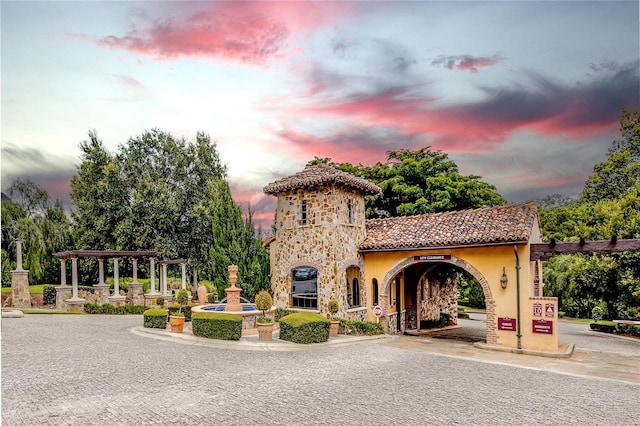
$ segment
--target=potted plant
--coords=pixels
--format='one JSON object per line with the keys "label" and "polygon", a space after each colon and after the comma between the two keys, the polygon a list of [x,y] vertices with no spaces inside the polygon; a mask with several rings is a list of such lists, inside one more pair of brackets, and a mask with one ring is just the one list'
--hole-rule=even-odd
{"label": "potted plant", "polygon": [[174,313],[170,316],[169,320],[171,327],[171,332],[182,333],[185,321],[185,316],[181,309],[188,303],[189,293],[186,289],[182,289],[175,293],[175,298],[176,302],[180,305],[179,311]]}
{"label": "potted plant", "polygon": [[274,324],[272,318],[266,317],[266,311],[272,308],[273,300],[268,291],[262,290],[255,296],[255,304],[257,308],[262,311],[262,317],[259,317],[256,321],[256,327],[258,331],[260,341],[268,341],[272,340],[272,335]]}
{"label": "potted plant", "polygon": [[335,314],[339,311],[339,306],[338,301],[333,297],[328,304],[328,310],[331,315],[330,320],[331,320],[330,329],[330,337],[335,337],[338,335],[338,331],[340,322],[335,318]]}

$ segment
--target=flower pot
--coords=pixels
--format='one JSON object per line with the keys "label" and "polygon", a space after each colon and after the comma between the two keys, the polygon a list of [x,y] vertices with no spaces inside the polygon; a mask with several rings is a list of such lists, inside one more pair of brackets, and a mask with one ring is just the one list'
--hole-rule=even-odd
{"label": "flower pot", "polygon": [[208,291],[206,287],[204,285],[200,285],[197,289],[197,294],[199,304],[203,304],[207,303],[207,295]]}
{"label": "flower pot", "polygon": [[330,331],[329,333],[330,337],[337,337],[338,333],[339,327],[340,322],[332,320],[330,323]]}
{"label": "flower pot", "polygon": [[173,315],[169,317],[169,321],[171,328],[171,332],[178,333],[182,333],[185,322],[185,317],[183,316],[173,316]]}
{"label": "flower pot", "polygon": [[261,323],[257,322],[256,325],[256,329],[257,327],[259,337],[259,341],[271,341],[272,339],[272,334],[274,326],[274,322],[265,323]]}

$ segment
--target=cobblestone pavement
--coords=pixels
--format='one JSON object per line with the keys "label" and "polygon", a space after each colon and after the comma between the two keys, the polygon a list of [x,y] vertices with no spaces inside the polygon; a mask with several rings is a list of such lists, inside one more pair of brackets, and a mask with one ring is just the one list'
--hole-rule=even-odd
{"label": "cobblestone pavement", "polygon": [[[469,342],[419,337],[397,337],[357,341],[351,344],[321,344],[294,351],[238,350],[228,347],[172,342],[134,333],[133,328],[140,329],[141,316],[26,315],[22,318],[2,319],[2,425],[252,425],[256,424],[279,425],[368,425],[373,424],[438,425],[611,425],[636,424],[640,415],[640,367],[632,365],[626,378],[565,370],[571,361],[477,350]],[[612,359],[639,360],[638,355],[631,354],[608,354]],[[579,359],[574,364],[590,363]]]}

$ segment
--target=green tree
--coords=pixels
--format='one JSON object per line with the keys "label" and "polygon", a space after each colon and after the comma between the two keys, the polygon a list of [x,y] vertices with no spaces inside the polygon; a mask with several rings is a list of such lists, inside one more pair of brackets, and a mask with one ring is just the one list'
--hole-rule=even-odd
{"label": "green tree", "polygon": [[449,159],[447,154],[440,151],[433,151],[427,147],[413,151],[409,150],[388,151],[386,163],[378,163],[372,166],[353,165],[349,163],[332,163],[329,158],[316,158],[308,164],[326,163],[341,170],[346,171],[367,179],[377,184],[382,190],[380,194],[366,197],[366,213],[368,218],[403,216],[486,207],[505,204],[504,200],[496,191],[495,187],[480,180],[480,176],[468,175],[461,175],[455,162]]}

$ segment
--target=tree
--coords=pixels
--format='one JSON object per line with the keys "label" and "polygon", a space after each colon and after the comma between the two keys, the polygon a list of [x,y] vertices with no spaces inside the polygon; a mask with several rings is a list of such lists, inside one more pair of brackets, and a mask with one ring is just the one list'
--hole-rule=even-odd
{"label": "tree", "polygon": [[[122,250],[158,250],[164,259],[187,258],[195,281],[196,277],[213,280],[220,293],[227,285],[227,266],[233,262],[239,266],[239,284],[254,277],[252,270],[268,268],[268,258],[255,235],[252,222],[243,221],[241,210],[232,199],[226,176],[226,167],[222,165],[216,146],[207,134],[199,132],[194,142],[175,138],[170,134],[154,128],[130,139],[114,154],[108,153],[94,131],[90,132],[88,141],[82,143],[83,159],[79,172],[72,180],[72,194],[77,206],[75,213],[77,239],[82,248]],[[266,285],[260,274],[251,284],[261,288]],[[140,265],[140,269],[143,273],[146,265]],[[254,249],[257,243],[260,250]]]}
{"label": "tree", "polygon": [[[68,245],[70,237],[70,225],[61,202],[57,200],[52,202],[47,192],[32,181],[18,179],[12,183],[8,191],[12,199],[2,199],[2,249],[7,257],[16,261],[16,252],[15,241],[19,239],[23,241],[23,255],[24,267],[29,270],[30,283],[35,284],[45,282],[56,282],[59,275],[59,263],[54,253],[64,248]],[[3,285],[10,285],[10,276],[6,274],[6,267],[16,267],[15,263],[6,263],[3,258]]]}
{"label": "tree", "polygon": [[[640,238],[640,112],[631,113],[625,110],[622,115],[620,128],[623,139],[613,142],[606,161],[595,165],[593,174],[586,183],[580,199],[575,202],[543,207],[540,212],[544,235],[566,241],[577,241],[581,238],[596,240]],[[559,297],[561,307],[570,315],[590,317],[594,308],[602,311],[605,318],[619,318],[640,319],[640,252],[562,256],[548,260],[544,267],[545,295]]]}
{"label": "tree", "polygon": [[447,154],[440,151],[432,151],[428,147],[416,150],[387,151],[387,160],[385,164],[379,162],[373,166],[355,166],[349,163],[332,163],[329,158],[315,158],[309,165],[324,163],[374,182],[381,188],[382,192],[378,195],[366,197],[366,213],[368,218],[390,217],[412,215],[495,206],[505,204],[504,200],[496,191],[494,186],[481,181],[479,176],[470,175],[466,176],[460,174],[457,165],[449,159]]}

